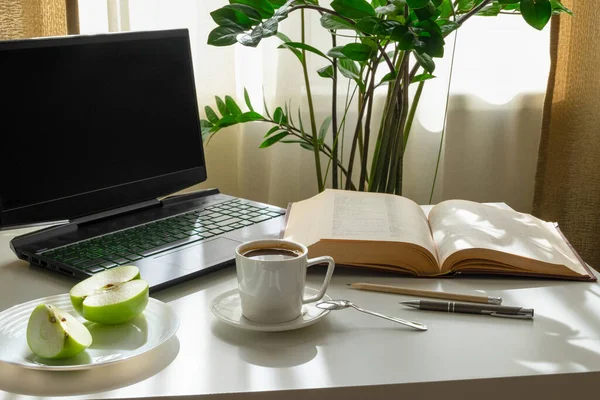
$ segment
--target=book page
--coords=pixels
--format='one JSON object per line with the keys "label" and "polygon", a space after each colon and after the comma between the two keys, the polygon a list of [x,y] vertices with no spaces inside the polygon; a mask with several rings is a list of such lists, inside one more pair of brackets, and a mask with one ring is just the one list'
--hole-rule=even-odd
{"label": "book page", "polygon": [[436,205],[429,214],[429,221],[439,253],[440,265],[452,254],[458,251],[468,249],[487,249],[511,254],[548,263],[563,265],[578,273],[586,275],[587,273],[567,244],[562,238],[552,223],[543,221],[531,215],[474,202],[462,200],[449,200]]}
{"label": "book page", "polygon": [[406,242],[425,247],[437,260],[437,253],[433,241],[426,216],[419,206],[411,200],[400,196],[388,194],[360,192],[327,189],[318,195],[306,200],[293,204],[285,231],[285,239],[297,241],[308,246],[322,239],[380,241]]}

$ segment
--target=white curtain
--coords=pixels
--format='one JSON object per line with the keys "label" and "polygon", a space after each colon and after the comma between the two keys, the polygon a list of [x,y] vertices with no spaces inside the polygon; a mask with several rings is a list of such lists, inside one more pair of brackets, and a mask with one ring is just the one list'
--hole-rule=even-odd
{"label": "white curtain", "polygon": [[[403,194],[421,204],[429,203],[444,122],[446,130],[432,203],[453,197],[481,201],[504,201],[517,210],[529,212],[531,207],[543,101],[549,67],[549,30],[538,32],[528,26],[520,16],[503,15],[498,17],[473,17],[459,30],[454,51],[454,36],[447,39],[446,58],[437,61],[436,78],[426,83],[406,152]],[[298,61],[289,51],[278,48],[278,38],[265,39],[255,50],[241,46],[213,47],[206,44],[208,34],[215,26],[209,14],[228,2],[220,0],[79,0],[81,33],[178,28],[188,28],[190,32],[199,105],[203,114],[205,104],[214,108],[214,96],[232,95],[242,106],[244,87],[248,89],[255,108],[262,109],[263,89],[270,112],[290,101],[294,110],[299,106],[306,110],[306,93]],[[217,187],[225,193],[282,206],[290,202],[310,197],[317,192],[313,154],[295,144],[277,144],[267,149],[258,148],[269,125],[260,123],[249,123],[225,129],[217,134],[206,148],[208,180],[199,187]],[[331,113],[331,82],[313,73],[311,83],[318,123]],[[307,42],[326,52],[331,46],[331,39],[320,26],[316,15],[307,10]],[[280,26],[280,30],[296,41],[300,38],[300,15],[293,15]],[[309,70],[314,71],[325,65],[316,58],[309,58]],[[345,85],[340,85],[338,100],[343,104],[346,92]],[[375,97],[380,109],[386,93],[382,91]],[[343,149],[346,157],[350,146],[347,139]],[[348,117],[349,127],[355,119],[352,112]],[[445,120],[448,89],[450,95]]]}

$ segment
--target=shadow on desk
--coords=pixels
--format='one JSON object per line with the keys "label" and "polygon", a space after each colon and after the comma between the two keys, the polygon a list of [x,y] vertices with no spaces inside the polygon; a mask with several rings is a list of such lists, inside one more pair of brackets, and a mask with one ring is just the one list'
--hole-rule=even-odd
{"label": "shadow on desk", "polygon": [[307,363],[316,357],[317,353],[316,344],[323,341],[330,332],[330,322],[326,319],[317,324],[302,329],[301,336],[297,331],[279,332],[257,332],[245,331],[231,327],[219,321],[213,321],[211,328],[212,333],[221,340],[238,348],[240,358],[251,364],[271,368],[285,368],[297,366]]}
{"label": "shadow on desk", "polygon": [[0,390],[14,393],[37,396],[62,396],[86,394],[108,391],[128,386],[152,377],[167,367],[176,357],[180,349],[180,344],[178,338],[174,336],[164,344],[138,357],[118,363],[83,371],[41,371],[25,369],[7,364],[0,363]]}

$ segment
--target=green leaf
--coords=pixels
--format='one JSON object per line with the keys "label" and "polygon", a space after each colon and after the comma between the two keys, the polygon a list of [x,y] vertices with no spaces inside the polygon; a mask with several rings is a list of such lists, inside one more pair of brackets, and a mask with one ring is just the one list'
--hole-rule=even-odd
{"label": "green leaf", "polygon": [[443,35],[444,37],[461,26],[459,24],[453,21],[446,19],[440,19],[436,21],[440,28]]}
{"label": "green leaf", "polygon": [[217,105],[217,107],[222,116],[224,117],[231,114],[228,109],[225,102],[218,96],[215,96],[215,100]]}
{"label": "green leaf", "polygon": [[229,0],[230,4],[243,4],[251,7],[257,11],[261,16],[263,18],[271,18],[274,14],[274,7],[266,0]]}
{"label": "green leaf", "polygon": [[491,3],[493,4],[489,4],[476,14],[479,16],[496,16],[500,13],[501,9],[500,5],[496,3]]}
{"label": "green leaf", "polygon": [[435,78],[435,76],[428,73],[425,73],[417,75],[411,80],[411,83],[419,82]]}
{"label": "green leaf", "polygon": [[379,84],[382,84],[393,81],[396,79],[397,74],[394,70],[394,72],[387,73],[381,80]]}
{"label": "green leaf", "polygon": [[391,3],[386,5],[378,7],[375,9],[375,13],[389,16],[395,16],[399,10],[397,6],[395,4]]}
{"label": "green leaf", "polygon": [[292,48],[305,50],[318,55],[328,60],[330,59],[324,54],[324,53],[317,49],[307,44],[299,42],[287,42],[277,47],[280,48]]}
{"label": "green leaf", "polygon": [[383,20],[385,21],[381,21],[375,26],[373,31],[374,35],[381,36],[390,36],[393,30],[398,26],[403,26],[403,25],[396,21],[390,20]]}
{"label": "green leaf", "polygon": [[500,5],[513,4],[517,4],[521,2],[521,0],[498,0],[498,2]]}
{"label": "green leaf", "polygon": [[329,30],[355,30],[354,25],[347,21],[337,16],[326,13],[327,14],[323,14],[320,20],[322,27]]}
{"label": "green leaf", "polygon": [[274,133],[282,129],[278,125],[273,127],[264,135],[264,138],[266,138],[273,134]]}
{"label": "green leaf", "polygon": [[331,116],[327,116],[323,121],[320,127],[318,140],[320,144],[323,144],[328,130],[331,123],[332,118]]}
{"label": "green leaf", "polygon": [[261,148],[265,148],[269,147],[284,138],[289,134],[287,131],[284,131],[268,138],[258,147]]}
{"label": "green leaf", "polygon": [[[421,51],[419,52],[424,52],[428,54],[433,57],[443,57],[444,53],[444,45],[445,43],[441,33],[433,31],[428,31],[420,35],[419,36],[418,40],[424,43],[424,47],[417,49]],[[415,48],[417,45],[415,42]]]}
{"label": "green leaf", "polygon": [[552,14],[552,6],[549,0],[521,0],[521,5],[520,9],[523,17],[528,24],[538,30],[542,30],[549,21]]}
{"label": "green leaf", "polygon": [[251,20],[243,13],[233,8],[229,8],[226,6],[210,13],[213,20],[220,26],[231,26],[235,27],[240,26],[246,29],[251,28],[253,24]]}
{"label": "green leaf", "polygon": [[250,34],[239,35],[236,39],[241,44],[245,46],[252,47],[256,47],[264,36],[264,30],[260,24],[254,28]]}
{"label": "green leaf", "polygon": [[453,8],[451,0],[444,0],[440,6],[439,5],[438,9],[440,13],[440,18],[445,19],[447,19],[454,15]]}
{"label": "green leaf", "polygon": [[562,4],[560,0],[551,0],[552,7],[553,11],[560,13],[560,12],[564,12],[571,16],[573,16],[573,12]]}
{"label": "green leaf", "polygon": [[304,130],[303,125],[300,109],[300,107],[299,106],[298,110],[299,128],[300,126],[301,135],[303,138],[307,138],[307,136]]}
{"label": "green leaf", "polygon": [[280,143],[284,143],[289,144],[295,143],[302,144],[307,142],[303,140],[295,139],[297,140],[281,140]]}
{"label": "green leaf", "polygon": [[361,31],[368,34],[373,34],[373,31],[378,22],[382,21],[381,19],[373,16],[368,16],[370,17],[365,17],[358,20],[356,24],[356,27]]}
{"label": "green leaf", "polygon": [[325,78],[333,78],[334,74],[333,66],[330,64],[329,66],[323,67],[318,70],[317,71],[318,75]]}
{"label": "green leaf", "polygon": [[[302,62],[304,61],[304,57],[301,51],[293,47],[286,47],[294,54],[295,54],[298,59]],[[275,35],[279,38],[285,43],[292,43],[291,39],[284,34],[280,32],[279,32]]]}
{"label": "green leaf", "polygon": [[244,96],[245,102],[248,108],[252,111],[254,111],[254,109],[251,103],[250,98],[248,92],[246,88],[244,88]]}
{"label": "green leaf", "polygon": [[263,103],[263,107],[266,114],[268,118],[271,118],[271,116],[268,109],[267,105],[266,100],[264,89],[264,87],[263,85],[262,91]]}
{"label": "green leaf", "polygon": [[355,62],[349,59],[345,58],[339,58],[338,61],[338,69],[343,76],[349,79],[354,80],[363,93],[366,89],[365,83],[361,80],[360,72]]}
{"label": "green leaf", "polygon": [[237,116],[231,115],[227,115],[220,119],[219,121],[215,126],[222,128],[230,126],[237,124],[236,117]]}
{"label": "green leaf", "polygon": [[285,0],[269,0],[269,4],[270,3],[275,7],[273,8],[277,8],[283,5],[288,1]]}
{"label": "green leaf", "polygon": [[410,50],[414,48],[413,41],[414,37],[412,33],[408,29],[406,26],[396,26],[392,32],[390,36],[393,40],[397,41],[398,45],[398,49],[403,50]]}
{"label": "green leaf", "polygon": [[247,17],[248,17],[253,24],[254,25],[261,23],[262,19],[260,14],[254,9],[251,7],[244,4],[229,4],[231,5],[227,5],[223,8],[229,8],[234,9],[241,12]]}
{"label": "green leaf", "polygon": [[313,152],[314,152],[314,146],[312,144],[306,143],[300,143],[300,146],[306,150]]}
{"label": "green leaf", "polygon": [[463,12],[465,12],[471,10],[474,6],[474,0],[458,0],[458,11]]}
{"label": "green leaf", "polygon": [[369,46],[365,44],[361,43],[349,43],[342,48],[341,52],[348,58],[352,60],[359,61],[365,61],[369,59],[372,53],[373,49]]}
{"label": "green leaf", "polygon": [[242,112],[238,105],[236,103],[234,99],[230,96],[225,96],[225,103],[230,113],[236,116],[237,116],[243,113]]}
{"label": "green leaf", "polygon": [[520,12],[520,3],[515,3],[517,4],[513,4],[503,5],[501,6],[502,10],[509,11],[516,11]]}
{"label": "green leaf", "polygon": [[427,4],[432,4],[430,0],[406,0],[406,1],[410,8],[414,10],[417,9],[423,8],[427,6],[429,5]]}
{"label": "green leaf", "polygon": [[367,1],[363,0],[334,0],[331,4],[332,8],[341,15],[351,19],[358,19],[369,16],[375,16],[376,14],[374,9]]}
{"label": "green leaf", "polygon": [[202,126],[202,121],[204,121],[205,120],[201,120],[201,126],[202,140],[204,143],[205,141],[207,145],[210,138],[213,133],[212,127]]}
{"label": "green leaf", "polygon": [[226,46],[231,45],[237,42],[237,36],[245,31],[242,27],[226,26],[219,26],[211,31],[208,37],[207,44],[215,46]]}
{"label": "green leaf", "polygon": [[355,62],[351,60],[346,58],[338,59],[338,67],[341,73],[346,77],[350,79],[360,79],[360,71],[358,67]]}
{"label": "green leaf", "polygon": [[279,20],[275,18],[271,18],[269,19],[268,19],[262,23],[262,31],[263,29],[262,38],[269,37],[274,35],[278,32],[278,28]]}
{"label": "green leaf", "polygon": [[344,46],[336,46],[329,50],[327,54],[329,57],[338,58],[344,58],[346,57],[341,51]]}
{"label": "green leaf", "polygon": [[422,8],[416,9],[415,8],[414,12],[417,17],[419,21],[423,21],[431,19],[433,19],[441,14],[441,13],[434,4],[430,2],[429,4]]}
{"label": "green leaf", "polygon": [[208,120],[213,124],[217,123],[219,121],[219,117],[217,115],[212,109],[211,107],[207,106],[205,106],[205,113],[207,117]]}
{"label": "green leaf", "polygon": [[283,111],[284,110],[280,107],[277,107],[277,108],[274,113],[273,118],[274,121],[280,125],[284,125],[287,124],[287,117]]}
{"label": "green leaf", "polygon": [[236,122],[240,123],[254,121],[261,121],[265,119],[263,116],[253,111],[252,111],[241,114],[236,117]]}
{"label": "green leaf", "polygon": [[426,53],[423,53],[419,54],[418,52],[414,52],[415,57],[418,63],[427,71],[431,73],[433,73],[435,69],[435,64],[431,57],[431,56]]}

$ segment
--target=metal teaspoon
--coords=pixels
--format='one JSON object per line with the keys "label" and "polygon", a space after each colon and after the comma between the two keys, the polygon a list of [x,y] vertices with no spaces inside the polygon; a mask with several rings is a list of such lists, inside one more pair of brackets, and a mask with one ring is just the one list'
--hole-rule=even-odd
{"label": "metal teaspoon", "polygon": [[364,309],[357,306],[351,302],[347,300],[331,300],[329,301],[323,301],[316,304],[316,307],[323,309],[330,310],[339,310],[344,309],[350,307],[362,312],[388,320],[423,331],[427,331],[427,326],[421,323],[412,321],[408,321],[400,318],[395,317],[387,316],[383,314]]}

